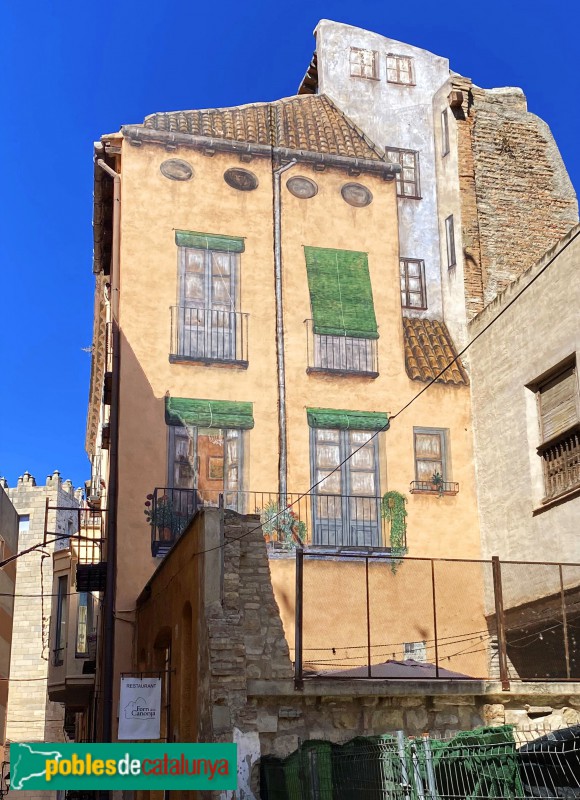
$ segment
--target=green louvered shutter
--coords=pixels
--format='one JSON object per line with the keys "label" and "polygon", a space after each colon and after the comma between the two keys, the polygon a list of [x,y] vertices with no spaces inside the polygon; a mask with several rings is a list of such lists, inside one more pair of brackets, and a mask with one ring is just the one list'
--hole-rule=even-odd
{"label": "green louvered shutter", "polygon": [[177,246],[218,251],[225,251],[235,253],[243,252],[245,247],[244,238],[223,236],[223,235],[176,230],[175,233],[175,239]]}
{"label": "green louvered shutter", "polygon": [[389,425],[388,415],[384,412],[371,412],[317,408],[307,408],[307,418],[309,426],[314,428],[362,430],[372,431],[388,429]]}
{"label": "green louvered shutter", "polygon": [[252,402],[233,402],[171,397],[167,397],[165,403],[165,417],[167,425],[182,426],[194,426],[206,428],[235,429],[250,429],[254,427],[253,411]]}
{"label": "green louvered shutter", "polygon": [[372,339],[378,339],[378,333],[369,272],[367,253],[311,247],[305,247],[305,254],[313,320],[313,329],[315,334]]}

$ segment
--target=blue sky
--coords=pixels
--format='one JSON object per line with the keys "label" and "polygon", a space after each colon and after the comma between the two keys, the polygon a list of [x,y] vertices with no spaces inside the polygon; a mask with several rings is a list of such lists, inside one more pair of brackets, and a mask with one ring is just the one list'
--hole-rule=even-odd
{"label": "blue sky", "polygon": [[120,1],[114,5],[34,0],[30,3],[0,4],[0,99],[4,119],[0,127],[2,161],[0,237],[0,473],[13,485],[26,468],[41,482],[56,468],[78,486],[89,476],[84,440],[89,374],[92,325],[92,143],[103,134],[118,130],[122,124],[141,122],[146,114],[159,111],[232,105],[294,94],[315,48],[312,32],[320,18],[328,18],[363,27],[449,57],[452,68],[484,87],[516,85],[525,89],[529,109],[549,123],[576,188],[580,187],[580,158],[578,154],[578,40],[574,6],[570,1],[542,6],[542,14],[527,2],[484,2],[347,2],[269,3],[265,1],[199,3],[170,0],[158,4]]}

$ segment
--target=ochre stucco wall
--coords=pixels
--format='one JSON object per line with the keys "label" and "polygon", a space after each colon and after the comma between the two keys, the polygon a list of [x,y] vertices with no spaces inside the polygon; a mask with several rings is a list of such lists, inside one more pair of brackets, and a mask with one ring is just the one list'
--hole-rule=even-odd
{"label": "ochre stucco wall", "polygon": [[[278,451],[272,192],[272,164],[264,158],[241,165],[237,156],[219,153],[210,158],[193,149],[168,151],[152,144],[137,148],[123,143],[122,165],[121,262],[120,279],[121,373],[120,412],[117,611],[133,611],[138,593],[157,565],[150,553],[150,533],[143,514],[145,496],[157,486],[167,486],[167,427],[164,420],[164,396],[252,401],[255,427],[244,435],[244,488],[253,491],[278,491]],[[355,179],[370,188],[374,198],[370,206],[356,209],[343,202],[339,187],[354,178],[332,168],[319,173],[300,163],[282,175],[282,224],[289,479],[289,492],[305,491],[310,486],[309,433],[305,408],[315,406],[396,412],[425,385],[410,380],[405,372],[401,318],[395,185],[364,174]],[[479,538],[476,520],[468,387],[433,386],[380,436],[380,493],[394,488],[408,495],[408,544],[412,555],[479,557]],[[248,369],[170,363],[170,307],[178,301],[178,254],[173,230],[181,229],[245,237],[245,250],[241,255],[241,292],[239,310],[249,314]],[[308,376],[305,321],[311,314],[303,245],[367,251],[379,332],[379,378]],[[409,495],[409,484],[414,478],[413,426],[449,428],[452,479],[461,485],[456,497]],[[243,165],[258,176],[259,187],[253,192],[238,192],[223,181],[224,170]],[[184,183],[163,178],[158,166],[169,157],[186,159],[194,168],[194,178]],[[297,200],[284,187],[291,175],[303,175],[317,181],[319,193],[309,200]],[[118,625],[116,636],[116,672],[130,668],[131,642],[126,625]]]}

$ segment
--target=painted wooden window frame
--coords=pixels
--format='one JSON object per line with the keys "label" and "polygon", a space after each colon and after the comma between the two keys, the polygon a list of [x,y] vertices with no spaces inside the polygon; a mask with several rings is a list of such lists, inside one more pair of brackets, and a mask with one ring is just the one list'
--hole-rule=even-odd
{"label": "painted wooden window frame", "polygon": [[[372,50],[367,48],[351,47],[349,53],[349,68],[351,77],[361,78],[369,80],[380,80],[379,65],[379,55],[378,51]],[[364,57],[369,54],[372,56],[372,64],[366,64]],[[366,70],[370,70],[371,74],[365,74]],[[352,70],[357,68],[361,71],[354,71]]]}
{"label": "painted wooden window frame", "polygon": [[[414,310],[425,310],[428,308],[425,276],[425,264],[423,259],[400,258],[401,303],[403,308]],[[409,278],[418,278],[420,285],[419,291],[409,289]],[[419,274],[416,276],[409,276],[409,265],[417,265]],[[410,303],[411,295],[418,295],[420,301],[418,305]]]}
{"label": "painted wooden window frame", "polygon": [[447,255],[447,267],[450,269],[456,266],[456,249],[455,242],[454,219],[453,215],[451,213],[445,220],[446,241]]}
{"label": "painted wooden window frame", "polygon": [[[413,443],[415,480],[419,482],[425,482],[425,479],[419,476],[418,467],[418,461],[431,461],[435,464],[441,464],[442,469],[441,474],[443,482],[452,482],[449,440],[449,429],[422,427],[413,427]],[[422,457],[418,457],[417,448],[417,435],[438,436],[440,440],[440,459],[433,459]],[[438,470],[434,469],[434,474]]]}
{"label": "painted wooden window frame", "polygon": [[[200,426],[184,426],[168,425],[167,487],[171,489],[186,489],[197,490],[196,479],[200,468],[198,460],[198,430],[211,430]],[[239,493],[244,491],[244,457],[245,443],[244,430],[240,428],[212,428],[216,433],[221,431],[224,439],[224,482],[223,493]],[[187,487],[176,485],[175,474],[175,466],[177,461],[176,448],[176,437],[186,435],[191,444],[191,457],[188,463],[192,471],[192,485]],[[238,446],[239,450],[237,462],[238,476],[238,489],[227,489],[225,483],[228,471],[227,454],[227,445],[228,433],[237,431],[238,437]]]}
{"label": "painted wooden window frame", "polygon": [[[236,361],[236,314],[239,310],[240,282],[241,265],[240,260],[240,253],[232,250],[194,247],[178,245],[178,277],[177,298],[178,318],[176,322],[178,327],[177,336],[179,355],[194,359]],[[186,282],[188,259],[194,254],[203,260],[203,305],[186,299]],[[217,274],[226,288],[229,299],[229,308],[224,307],[228,304],[215,302],[214,266],[223,256],[228,256],[230,268],[229,281],[224,280],[224,274]],[[191,332],[192,328],[202,329],[201,341],[198,331],[194,343],[201,343],[201,347],[195,347]],[[186,328],[189,328],[189,348],[187,345]],[[186,316],[189,316],[190,324],[186,326]]]}
{"label": "painted wooden window frame", "polygon": [[[397,195],[400,198],[413,199],[421,199],[419,156],[419,152],[402,148],[385,146],[385,156],[388,162],[401,165],[401,171],[396,175]],[[413,171],[413,179],[405,177],[405,169]],[[414,193],[410,194],[405,192],[406,185],[412,187]],[[405,163],[405,158],[412,156],[413,164]]]}
{"label": "painted wooden window frame", "polygon": [[[311,482],[314,486],[320,479],[318,472],[330,471],[318,465],[319,447],[325,444],[324,438],[326,434],[329,444],[338,445],[339,456],[340,493],[324,492],[321,483],[316,489],[312,501],[313,529],[313,544],[325,545],[332,544],[328,540],[334,538],[333,546],[382,546],[380,490],[380,464],[379,437],[370,430],[356,430],[352,428],[336,428],[310,427],[310,454]],[[372,442],[373,464],[372,469],[358,469],[356,472],[372,475],[374,483],[374,495],[350,494],[351,460],[348,456],[351,447],[357,447],[356,443],[350,442],[350,433],[358,433],[368,435],[367,444]],[[328,514],[329,508],[334,507],[334,503],[338,504],[340,513]],[[355,542],[351,541],[354,534]]]}
{"label": "painted wooden window frame", "polygon": [[[415,72],[413,58],[414,57],[391,53],[388,53],[386,57],[387,83],[409,86],[415,86]],[[401,69],[403,65],[407,65],[407,69]],[[391,60],[392,64],[388,64]]]}

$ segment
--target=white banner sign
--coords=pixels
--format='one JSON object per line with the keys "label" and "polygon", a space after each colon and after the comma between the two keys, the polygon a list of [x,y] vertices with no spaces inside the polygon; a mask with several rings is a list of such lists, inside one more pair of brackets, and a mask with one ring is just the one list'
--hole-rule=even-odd
{"label": "white banner sign", "polygon": [[121,683],[118,740],[133,740],[160,739],[161,691],[161,678],[147,678],[121,677]]}

